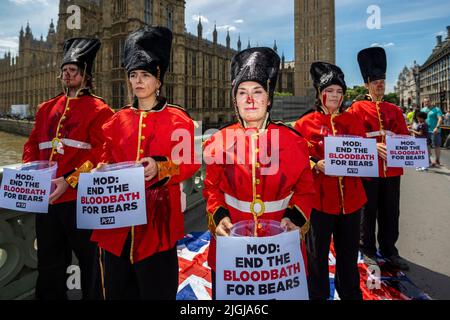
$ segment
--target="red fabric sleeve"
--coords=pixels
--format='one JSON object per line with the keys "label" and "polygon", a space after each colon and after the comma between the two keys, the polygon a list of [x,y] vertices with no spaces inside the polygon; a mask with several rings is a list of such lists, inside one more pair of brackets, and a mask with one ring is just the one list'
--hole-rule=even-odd
{"label": "red fabric sleeve", "polygon": [[102,127],[102,133],[104,140],[101,153],[99,162],[106,163],[108,164],[113,162],[111,151],[113,149],[113,145],[112,138],[114,130],[114,117],[112,117],[106,121]]}
{"label": "red fabric sleeve", "polygon": [[312,173],[310,167],[307,144],[303,138],[300,138],[298,142],[298,147],[300,151],[301,156],[295,164],[301,173],[295,185],[294,189],[294,193],[290,201],[289,207],[295,206],[301,211],[305,219],[309,221],[310,214],[312,209],[313,201],[315,190]]}
{"label": "red fabric sleeve", "polygon": [[102,108],[92,122],[89,128],[89,142],[92,148],[82,157],[79,160],[77,168],[87,161],[91,161],[95,166],[100,162],[103,151],[105,138],[104,137],[104,133],[102,127],[105,123],[114,113],[109,107],[107,108]]}
{"label": "red fabric sleeve", "polygon": [[366,132],[365,128],[362,123],[356,115],[357,114],[352,114],[352,117],[355,118],[350,121],[352,122],[347,124],[347,126],[350,128],[352,136],[353,135],[359,136],[365,138],[366,138]]}
{"label": "red fabric sleeve", "polygon": [[344,112],[347,112],[351,114],[358,119],[358,120],[361,124],[361,126],[364,122],[364,120],[361,116],[361,114],[359,111],[358,112],[360,103],[359,102],[355,102]]}
{"label": "red fabric sleeve", "polygon": [[[194,123],[191,119],[187,122],[185,122],[179,127],[186,130],[190,134],[186,137],[184,139],[188,138],[189,140],[190,150],[184,150],[182,155],[182,159],[186,159],[186,161],[183,160],[179,165],[179,174],[171,177],[168,183],[171,184],[178,184],[191,177],[200,169],[201,163],[200,155],[195,154],[195,140]],[[172,141],[171,144],[172,148],[170,149],[173,150],[180,142],[176,141]],[[169,160],[174,161],[170,155]],[[190,153],[186,156],[185,152]]]}
{"label": "red fabric sleeve", "polygon": [[161,180],[163,185],[178,184],[193,176],[199,169],[201,165],[201,159],[195,154],[195,142],[194,123],[192,119],[187,120],[189,121],[182,121],[178,122],[176,127],[174,130],[181,130],[180,133],[184,133],[180,139],[181,140],[174,141],[170,140],[171,146],[170,150],[174,150],[183,151],[179,154],[176,155],[182,159],[173,159],[172,154],[168,156],[164,156],[166,162],[168,159],[178,166],[179,173],[178,174],[163,178],[160,180],[158,176],[146,183],[146,187],[159,185]]}
{"label": "red fabric sleeve", "polygon": [[323,160],[324,157],[323,152],[319,151],[324,149],[323,148],[319,150],[317,143],[318,142],[312,141],[309,139],[311,134],[308,131],[308,126],[312,126],[314,124],[309,123],[305,123],[308,121],[306,117],[300,119],[296,122],[294,127],[304,138],[307,144],[308,153],[308,157],[310,156],[317,160],[317,161],[322,160]]}
{"label": "red fabric sleeve", "polygon": [[[206,201],[206,211],[213,215],[220,207],[227,208],[225,201],[225,197],[223,192],[219,188],[220,183],[224,176],[223,165],[215,163],[215,161],[211,161],[212,163],[206,165],[206,174],[205,178],[204,183],[203,195]],[[213,138],[212,136],[205,144],[205,160],[209,158],[213,159],[214,154],[217,150],[207,150],[211,143]]]}
{"label": "red fabric sleeve", "polygon": [[40,128],[42,121],[41,119],[44,115],[41,106],[39,106],[35,119],[35,123],[32,131],[27,141],[24,146],[22,159],[23,163],[27,163],[40,160],[39,157],[39,140],[40,132],[41,128]]}

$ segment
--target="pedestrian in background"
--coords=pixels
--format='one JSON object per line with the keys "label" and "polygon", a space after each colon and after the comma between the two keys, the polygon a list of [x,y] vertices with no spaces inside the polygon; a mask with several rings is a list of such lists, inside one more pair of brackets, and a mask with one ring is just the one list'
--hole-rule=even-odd
{"label": "pedestrian in background", "polygon": [[442,141],[440,125],[441,127],[443,120],[443,114],[439,106],[432,106],[429,98],[428,97],[423,100],[424,106],[421,111],[427,113],[428,134],[429,134],[432,144],[431,148],[434,149],[435,155],[435,161],[431,163],[431,167],[440,167],[440,155],[441,151],[440,149]]}
{"label": "pedestrian in background", "polygon": [[[429,156],[430,157],[431,140],[428,134],[428,125],[426,122],[427,114],[424,112],[419,112],[417,116],[418,121],[418,125],[416,129],[410,129],[410,131],[415,137],[423,139],[426,139],[427,143],[428,150]],[[423,171],[428,169],[425,167],[419,167],[415,169],[418,171]],[[431,165],[431,158],[429,158],[429,161]]]}

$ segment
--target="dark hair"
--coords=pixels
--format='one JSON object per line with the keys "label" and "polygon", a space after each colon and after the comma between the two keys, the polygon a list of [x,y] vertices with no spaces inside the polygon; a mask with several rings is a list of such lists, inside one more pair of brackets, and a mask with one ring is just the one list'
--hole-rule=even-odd
{"label": "dark hair", "polygon": [[421,111],[420,107],[416,107],[415,111],[414,109],[413,118],[413,122],[417,123],[418,122],[417,119],[418,114],[421,112],[420,109]]}
{"label": "dark hair", "polygon": [[94,89],[93,78],[93,76],[91,75],[86,75],[85,82],[86,80],[86,87],[91,88],[89,89]]}
{"label": "dark hair", "polygon": [[[137,97],[133,94],[133,91],[130,79],[131,72],[136,71],[134,70],[128,73],[124,68],[124,76],[126,87],[126,91],[128,103],[126,104],[131,105],[132,105],[137,101]],[[159,97],[157,97],[157,101],[161,101],[166,98],[163,93],[162,90],[162,83],[159,79],[161,85],[159,89],[161,93]],[[144,69],[140,69],[138,70],[142,70]]]}
{"label": "dark hair", "polygon": [[427,118],[427,113],[425,112],[418,112],[417,117],[418,118],[420,118],[426,120]]}

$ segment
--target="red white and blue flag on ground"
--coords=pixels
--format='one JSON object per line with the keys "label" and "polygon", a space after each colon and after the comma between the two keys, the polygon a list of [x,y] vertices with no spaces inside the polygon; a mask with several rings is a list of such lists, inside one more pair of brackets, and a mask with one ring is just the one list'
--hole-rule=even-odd
{"label": "red white and blue flag on ground", "polygon": [[[178,243],[179,273],[179,284],[177,300],[211,300],[212,293],[211,276],[210,269],[207,264],[207,259],[210,237],[210,233],[208,232],[197,232],[189,234]],[[427,300],[431,298],[420,289],[412,283],[410,279],[403,273],[399,271],[391,270],[383,266],[383,262],[380,263],[382,274],[373,281],[369,280],[372,284],[369,290],[368,279],[371,273],[360,258],[358,264],[360,275],[361,288],[364,300]],[[334,289],[335,257],[333,246],[331,245],[329,259],[330,287],[330,299],[340,299]]]}

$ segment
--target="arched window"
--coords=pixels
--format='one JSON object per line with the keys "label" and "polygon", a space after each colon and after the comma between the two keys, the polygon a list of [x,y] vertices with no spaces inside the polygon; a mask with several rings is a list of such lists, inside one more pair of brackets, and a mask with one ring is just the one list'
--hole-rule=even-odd
{"label": "arched window", "polygon": [[170,8],[166,8],[167,25],[167,28],[171,30],[173,30],[173,10]]}
{"label": "arched window", "polygon": [[113,15],[116,16],[126,16],[127,14],[127,5],[125,0],[115,0],[113,3]]}
{"label": "arched window", "polygon": [[126,85],[124,81],[114,81],[112,87],[112,108],[117,109],[121,108],[127,103],[126,98]]}
{"label": "arched window", "polygon": [[144,0],[144,22],[149,25],[153,24],[152,23],[153,4],[153,1],[151,0]]}
{"label": "arched window", "polygon": [[190,74],[194,77],[198,76],[197,75],[197,61],[196,52],[193,52],[192,55],[192,71],[191,69],[192,74]]}

